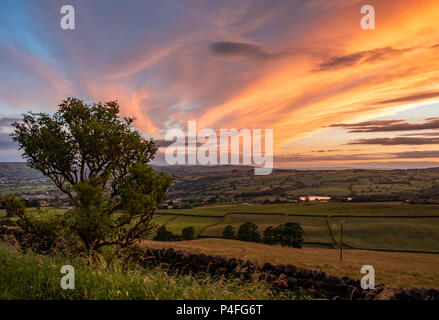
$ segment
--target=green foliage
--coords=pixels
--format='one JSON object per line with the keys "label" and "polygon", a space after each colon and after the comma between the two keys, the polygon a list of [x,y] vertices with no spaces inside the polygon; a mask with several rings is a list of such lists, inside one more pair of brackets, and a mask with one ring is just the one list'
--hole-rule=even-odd
{"label": "green foliage", "polygon": [[235,234],[235,230],[232,225],[227,225],[224,229],[223,234],[222,232],[222,237],[226,239],[235,239],[236,235]]}
{"label": "green foliage", "polygon": [[23,201],[22,201],[14,195],[13,194],[9,194],[4,197],[0,202],[1,202],[1,206],[5,208],[6,210],[6,216],[9,217],[17,216],[21,216],[24,214],[25,210],[25,205]]}
{"label": "green foliage", "polygon": [[[134,119],[125,117],[122,121],[118,116],[119,108],[117,101],[88,105],[79,99],[69,98],[61,103],[58,110],[53,116],[43,113],[28,113],[21,121],[14,123],[13,141],[17,141],[29,166],[42,172],[45,176],[49,177],[60,190],[65,193],[74,205],[75,209],[60,217],[60,224],[68,237],[80,240],[86,252],[99,251],[105,246],[114,245],[119,249],[129,248],[152,231],[151,219],[158,206],[166,197],[166,192],[171,183],[171,179],[163,173],[157,173],[147,165],[156,153],[157,147],[153,141],[144,139],[132,126]],[[41,221],[27,219],[26,224],[35,228]]]}
{"label": "green foliage", "polygon": [[195,231],[194,227],[190,226],[185,228],[182,230],[182,239],[185,240],[191,240],[195,239]]}
{"label": "green foliage", "polygon": [[276,242],[280,243],[282,246],[286,246],[296,248],[302,248],[303,236],[304,232],[299,223],[289,222],[279,226],[275,229],[276,237]]}
{"label": "green foliage", "polygon": [[195,229],[193,226],[189,226],[182,229],[182,233],[180,237],[180,235],[176,235],[172,232],[168,230],[167,230],[165,225],[161,225],[157,230],[157,232],[153,240],[158,241],[174,241],[187,240],[191,240],[195,239]]}
{"label": "green foliage", "polygon": [[0,220],[0,226],[17,226],[17,224],[13,221],[11,219],[3,218],[1,219]]}
{"label": "green foliage", "polygon": [[263,243],[272,245],[277,243],[277,237],[276,230],[271,226],[270,226],[266,228],[263,233]]}
{"label": "green foliage", "polygon": [[257,231],[258,227],[257,225],[251,222],[246,222],[240,226],[237,235],[237,239],[242,241],[259,242],[261,241],[261,236],[259,232]]}
{"label": "green foliage", "polygon": [[[277,226],[279,227],[273,228],[271,225],[264,230],[262,240],[263,243],[272,245],[276,244],[280,244],[283,246],[287,246],[297,248],[301,248],[302,245],[304,232],[299,223],[290,222]],[[257,225],[251,222],[247,222],[240,225],[237,236],[237,239],[242,241],[257,242],[261,242],[261,234],[257,231],[258,227]],[[229,225],[225,229],[223,233],[223,238],[227,228],[229,233],[233,227]]]}
{"label": "green foliage", "polygon": [[166,228],[167,227],[163,225],[158,228],[156,236],[154,238],[155,241],[171,241],[175,239],[176,237],[172,232],[167,230]]}

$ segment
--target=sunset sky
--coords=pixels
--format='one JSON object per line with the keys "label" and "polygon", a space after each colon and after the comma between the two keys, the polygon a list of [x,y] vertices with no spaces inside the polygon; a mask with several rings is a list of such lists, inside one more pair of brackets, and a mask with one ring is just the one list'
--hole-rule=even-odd
{"label": "sunset sky", "polygon": [[[122,115],[136,117],[135,127],[146,136],[161,140],[168,128],[184,128],[188,120],[196,120],[199,128],[270,128],[274,130],[275,166],[297,168],[350,167],[373,168],[407,168],[439,166],[439,0],[381,0],[377,1],[335,0],[274,0],[186,1],[182,0],[154,1],[71,0],[67,2],[51,0],[1,0],[0,8],[0,161],[20,161],[20,153],[10,139],[10,124],[27,110],[53,112],[64,98],[72,96],[91,102],[117,99],[121,105]],[[60,26],[60,8],[65,4],[74,5],[76,17],[76,30],[62,30]],[[360,25],[362,5],[375,7],[375,30],[363,30]]]}

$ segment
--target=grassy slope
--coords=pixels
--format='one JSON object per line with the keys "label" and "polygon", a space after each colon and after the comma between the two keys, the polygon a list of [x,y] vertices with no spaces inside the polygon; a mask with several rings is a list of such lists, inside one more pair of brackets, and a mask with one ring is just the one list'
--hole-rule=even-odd
{"label": "grassy slope", "polygon": [[367,264],[374,266],[375,270],[376,283],[384,283],[388,285],[399,287],[439,287],[439,255],[431,254],[384,252],[357,250],[344,250],[343,261],[339,261],[339,251],[331,249],[311,248],[297,249],[231,240],[219,239],[201,239],[192,241],[172,242],[163,242],[147,241],[146,244],[152,247],[171,247],[196,252],[242,258],[262,263],[267,261],[275,264],[284,263],[312,269],[318,269],[340,277],[347,276],[354,278],[361,278],[360,268]]}
{"label": "grassy slope", "polygon": [[[104,264],[88,266],[79,258],[69,259],[59,256],[50,257],[37,255],[29,252],[25,254],[19,252],[7,245],[0,243],[0,299],[287,299],[304,298],[304,295],[297,296],[292,293],[275,293],[265,282],[241,282],[231,279],[214,279],[208,276],[199,275],[195,278],[189,275],[171,275],[159,268],[149,270],[139,269],[124,271],[117,264],[107,268]],[[61,276],[60,267],[69,264],[75,267],[75,290],[62,290],[60,286]]]}

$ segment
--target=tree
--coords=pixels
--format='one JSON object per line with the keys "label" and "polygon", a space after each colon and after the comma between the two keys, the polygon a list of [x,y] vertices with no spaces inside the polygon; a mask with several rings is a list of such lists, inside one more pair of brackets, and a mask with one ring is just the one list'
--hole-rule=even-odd
{"label": "tree", "polygon": [[235,239],[235,230],[232,225],[227,225],[224,229],[222,235],[223,238],[228,239]]}
{"label": "tree", "polygon": [[156,236],[153,239],[153,240],[158,241],[168,241],[172,240],[174,235],[169,231],[167,230],[165,225],[161,225],[157,230]]}
{"label": "tree", "polygon": [[242,241],[259,242],[261,241],[261,237],[259,232],[256,230],[258,229],[257,225],[251,222],[246,222],[240,226],[237,235],[237,239]]}
{"label": "tree", "polygon": [[299,223],[288,222],[284,224],[277,227],[276,230],[278,242],[283,246],[287,246],[295,248],[302,248],[303,236],[304,232]]}
{"label": "tree", "polygon": [[20,216],[24,214],[25,210],[25,206],[24,202],[12,194],[9,194],[4,197],[0,202],[1,202],[1,206],[5,208],[7,217]]}
{"label": "tree", "polygon": [[190,226],[189,227],[185,227],[182,231],[182,239],[185,240],[191,240],[195,239],[195,231],[194,227]]}
{"label": "tree", "polygon": [[[66,233],[80,240],[86,251],[100,251],[103,246],[115,245],[119,248],[129,248],[152,231],[151,219],[156,208],[165,198],[171,179],[163,173],[157,173],[147,164],[154,158],[157,148],[154,142],[143,138],[132,126],[134,118],[119,119],[119,106],[116,101],[87,105],[83,101],[73,98],[68,98],[59,105],[59,109],[52,117],[45,113],[27,113],[22,120],[13,124],[14,130],[12,134],[13,140],[17,141],[29,166],[40,171],[52,180],[59,189],[68,196],[74,206],[73,210],[62,216],[62,224]],[[28,216],[22,215],[23,220],[29,221],[28,226],[37,222],[30,223]]]}
{"label": "tree", "polygon": [[272,245],[277,243],[277,238],[275,229],[271,226],[270,226],[266,228],[263,233],[263,241],[265,244],[269,244]]}

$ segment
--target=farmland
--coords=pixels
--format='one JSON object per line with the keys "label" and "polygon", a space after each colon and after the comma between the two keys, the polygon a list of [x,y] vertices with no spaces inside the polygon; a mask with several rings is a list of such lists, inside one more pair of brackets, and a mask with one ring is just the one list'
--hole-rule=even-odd
{"label": "farmland", "polygon": [[325,218],[321,217],[309,216],[310,217],[302,216],[280,215],[272,214],[268,215],[256,214],[232,214],[225,216],[224,220],[219,224],[214,225],[207,228],[202,235],[220,237],[223,230],[226,225],[233,225],[236,231],[241,224],[249,221],[255,223],[261,231],[265,230],[269,225],[274,227],[287,222],[298,222],[304,230],[307,242],[312,242],[325,243],[331,246],[332,242],[328,229],[325,223]]}
{"label": "farmland", "polygon": [[[189,226],[194,227],[196,235],[202,237],[221,237],[225,226],[232,225],[237,232],[240,225],[249,221],[257,224],[259,232],[263,232],[268,226],[276,226],[288,222],[299,222],[305,231],[304,242],[305,247],[318,247],[335,248],[340,247],[339,232],[341,220],[345,220],[344,227],[344,245],[350,248],[379,250],[439,253],[439,205],[420,205],[401,203],[341,203],[329,202],[327,203],[302,203],[259,205],[222,205],[198,207],[191,209],[169,210],[160,210],[154,217],[153,222],[156,226],[165,225],[167,229],[175,234],[181,234],[182,229]],[[46,215],[65,212],[67,210],[45,207],[39,210],[30,207],[28,211],[33,214]],[[5,217],[5,211],[0,209],[0,217]]]}
{"label": "farmland", "polygon": [[[375,171],[369,170],[311,171],[280,170],[267,177],[256,177],[247,173],[252,169],[244,168],[213,169],[175,168],[166,168],[167,172],[174,175],[174,182],[167,205],[157,211],[153,219],[155,226],[165,225],[167,230],[180,235],[184,227],[193,226],[198,239],[190,241],[161,242],[151,241],[153,234],[148,237],[147,244],[154,247],[172,247],[189,251],[240,257],[260,262],[289,263],[307,268],[323,270],[331,274],[359,278],[359,268],[365,264],[373,264],[377,273],[377,281],[396,286],[439,286],[437,266],[439,262],[439,208],[436,182],[439,177],[439,169]],[[255,243],[221,239],[225,226],[232,225],[236,232],[244,222],[254,222],[261,233],[269,226],[276,226],[288,222],[298,222],[305,231],[303,249],[286,248]],[[52,190],[50,183],[31,171],[20,172],[20,166],[14,164],[12,168],[0,166],[4,183],[0,183],[0,192],[13,191],[19,194],[46,194]],[[27,208],[30,213],[41,216],[67,212],[59,207],[44,206],[39,210],[35,208]],[[332,200],[327,202],[297,201],[298,195],[332,195]],[[340,245],[340,225],[343,219],[344,225],[343,243],[345,252],[343,262],[339,263],[338,252]],[[396,200],[398,197],[402,199],[427,199],[427,202]],[[347,201],[348,196],[360,197],[358,201]],[[384,199],[392,196],[392,200],[371,201],[370,199]],[[5,211],[0,209],[0,218],[6,217]],[[185,203],[190,208],[183,209]]]}
{"label": "farmland", "polygon": [[[172,230],[180,230],[192,222],[189,218],[193,216],[198,218],[196,230],[202,230],[199,236],[210,237],[221,237],[224,226],[231,225],[237,230],[241,224],[249,221],[258,225],[258,229],[261,233],[267,226],[276,226],[286,222],[296,222],[300,223],[305,232],[304,241],[305,246],[314,246],[318,244],[330,248],[340,247],[339,235],[340,223],[344,218],[344,245],[358,249],[428,252],[439,253],[439,205],[418,205],[394,202],[390,203],[329,203],[307,203],[285,204],[255,205],[223,205],[176,210],[161,210],[160,212],[170,218],[176,215],[182,215],[179,220],[171,221]],[[218,220],[209,220],[214,218]]]}
{"label": "farmland", "polygon": [[[319,195],[330,196],[341,201],[349,197],[362,201],[403,201],[409,199],[435,199],[439,194],[439,188],[437,182],[439,178],[439,168],[400,170],[361,170],[357,169],[337,170],[283,170],[275,169],[272,174],[265,176],[254,176],[254,168],[243,166],[153,166],[154,169],[172,175],[174,182],[169,192],[169,200],[183,199],[185,202],[206,204],[211,203],[231,204],[272,202],[276,201],[285,202],[296,201],[300,196],[309,195]],[[50,180],[37,171],[29,168],[23,163],[0,163],[0,194],[14,193],[18,195],[25,195],[50,194],[61,195]]]}
{"label": "farmland", "polygon": [[266,213],[300,215],[323,215],[334,216],[338,215],[347,216],[419,216],[435,216],[439,217],[439,205],[432,204],[428,205],[406,204],[408,203],[396,202],[337,202],[305,203],[272,204],[262,205],[255,204],[239,205],[216,205],[199,207],[191,209],[167,210],[159,210],[159,212],[173,212],[181,214],[217,216],[222,216],[228,213]]}

